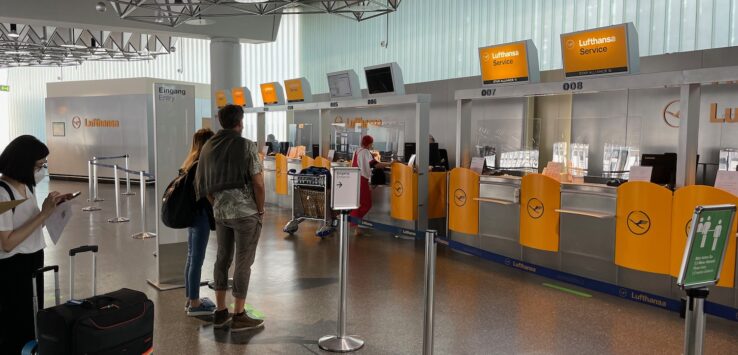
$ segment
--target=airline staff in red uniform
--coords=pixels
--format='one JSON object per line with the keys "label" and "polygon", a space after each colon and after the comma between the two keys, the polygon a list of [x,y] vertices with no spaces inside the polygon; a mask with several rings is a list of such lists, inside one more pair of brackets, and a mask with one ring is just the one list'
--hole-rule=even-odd
{"label": "airline staff in red uniform", "polygon": [[360,207],[351,212],[350,216],[361,219],[368,213],[372,206],[372,200],[370,182],[373,168],[383,169],[389,165],[378,162],[371,152],[373,148],[373,137],[367,135],[362,137],[361,143],[361,147],[354,153],[352,161],[352,167],[356,167],[360,168]]}

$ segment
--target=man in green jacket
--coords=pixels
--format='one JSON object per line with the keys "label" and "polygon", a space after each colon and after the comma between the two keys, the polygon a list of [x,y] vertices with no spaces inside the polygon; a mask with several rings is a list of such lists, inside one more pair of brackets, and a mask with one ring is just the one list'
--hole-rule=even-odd
{"label": "man in green jacket", "polygon": [[[216,262],[214,268],[214,277],[217,309],[214,313],[214,328],[222,328],[230,323],[232,332],[241,331],[263,327],[263,320],[250,318],[244,311],[251,271],[261,230],[264,211],[265,190],[262,169],[255,143],[242,137],[243,127],[243,108],[235,105],[227,105],[219,110],[218,119],[223,128],[203,146],[195,179],[196,198],[207,197],[213,205],[218,246]],[[234,314],[231,319],[226,302],[226,291],[228,287],[228,271],[235,256],[236,261],[233,280],[233,295],[235,299]]]}

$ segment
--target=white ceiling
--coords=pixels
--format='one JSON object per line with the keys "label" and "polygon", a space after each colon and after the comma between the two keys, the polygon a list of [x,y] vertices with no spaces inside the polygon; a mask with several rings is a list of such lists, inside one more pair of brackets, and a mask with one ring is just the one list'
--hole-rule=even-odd
{"label": "white ceiling", "polygon": [[275,41],[280,22],[280,16],[221,17],[217,19],[215,24],[206,26],[196,26],[184,24],[175,28],[120,19],[107,2],[103,1],[108,9],[103,13],[96,11],[95,6],[101,0],[0,0],[0,22],[79,28],[98,30],[137,32],[195,38],[213,38],[217,37],[238,38],[245,43],[255,43]]}

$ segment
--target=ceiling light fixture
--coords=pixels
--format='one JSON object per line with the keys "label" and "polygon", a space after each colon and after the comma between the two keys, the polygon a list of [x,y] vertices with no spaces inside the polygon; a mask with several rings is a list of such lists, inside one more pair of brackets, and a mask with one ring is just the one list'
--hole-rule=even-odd
{"label": "ceiling light fixture", "polygon": [[17,28],[16,24],[10,24],[10,31],[7,35],[8,37],[13,38],[18,38],[19,36],[18,31],[17,33]]}

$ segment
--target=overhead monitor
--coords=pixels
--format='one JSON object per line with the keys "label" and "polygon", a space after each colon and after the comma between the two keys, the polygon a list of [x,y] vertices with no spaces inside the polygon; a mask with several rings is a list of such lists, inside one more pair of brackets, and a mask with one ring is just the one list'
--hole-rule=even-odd
{"label": "overhead monitor", "polygon": [[230,95],[230,93],[225,90],[217,90],[216,89],[215,94],[216,107],[221,108],[227,105],[231,102],[232,102]]}
{"label": "overhead monitor", "polygon": [[232,96],[234,105],[238,105],[244,107],[253,107],[253,103],[251,93],[249,89],[245,87],[235,87],[231,89]]}
{"label": "overhead monitor", "polygon": [[356,74],[354,70],[346,70],[344,71],[340,71],[327,74],[328,83],[330,91],[330,95],[331,99],[362,98],[358,75]]}
{"label": "overhead monitor", "polygon": [[539,77],[538,56],[536,48],[532,40],[521,41],[479,48],[479,56],[483,85],[496,85],[509,83],[532,82],[539,82]]}
{"label": "overhead monitor", "polygon": [[285,103],[284,94],[280,83],[276,82],[266,83],[260,84],[260,86],[263,102],[265,106],[270,105],[282,105]]}
{"label": "overhead monitor", "polygon": [[398,64],[396,62],[369,67],[364,68],[369,96],[405,95],[405,88],[401,70]]}
{"label": "overhead monitor", "polygon": [[639,72],[639,56],[637,31],[631,22],[617,25],[564,34],[561,34],[560,38],[564,71],[567,78],[619,74],[631,74]]}
{"label": "overhead monitor", "polygon": [[298,78],[284,81],[285,90],[288,104],[289,103],[308,102],[312,102],[312,97],[310,85],[308,81],[303,77],[302,78]]}

